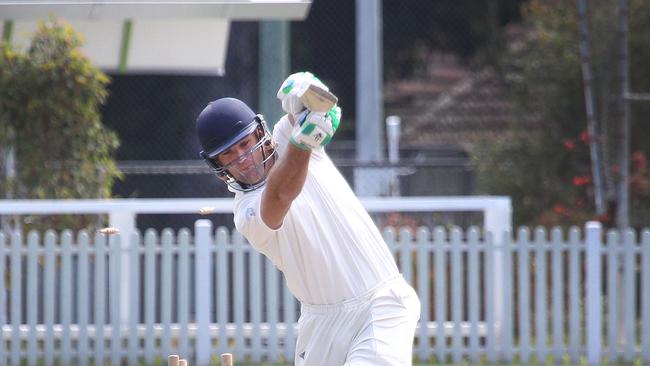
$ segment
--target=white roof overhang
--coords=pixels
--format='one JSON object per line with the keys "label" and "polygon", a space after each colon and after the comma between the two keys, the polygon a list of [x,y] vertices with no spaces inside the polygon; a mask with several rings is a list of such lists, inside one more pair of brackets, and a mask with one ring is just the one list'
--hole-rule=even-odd
{"label": "white roof overhang", "polygon": [[64,19],[84,36],[85,42],[82,50],[97,66],[109,72],[206,74],[223,75],[231,20],[298,20],[306,18],[312,0],[176,0],[142,0],[138,1],[116,0],[91,1],[85,0],[56,0],[40,1],[32,0],[14,1],[0,0],[0,18],[5,24],[5,32],[10,29],[10,35],[4,34],[19,48],[26,47],[32,34],[36,29],[38,20],[43,20],[53,15]]}

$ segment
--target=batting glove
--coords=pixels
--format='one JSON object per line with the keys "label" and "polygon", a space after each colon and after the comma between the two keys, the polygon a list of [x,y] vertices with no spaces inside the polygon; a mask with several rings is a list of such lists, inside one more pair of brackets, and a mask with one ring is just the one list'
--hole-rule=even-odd
{"label": "batting glove", "polygon": [[340,107],[336,106],[331,109],[326,113],[311,112],[306,109],[296,117],[296,122],[293,127],[290,139],[291,143],[301,149],[306,150],[311,150],[323,147],[330,142],[340,123],[341,113]]}
{"label": "batting glove", "polygon": [[300,99],[300,97],[309,87],[309,85],[316,85],[325,90],[330,90],[319,79],[309,72],[299,72],[291,75],[283,82],[277,93],[277,98],[282,102],[282,108],[285,112],[296,116],[306,108]]}

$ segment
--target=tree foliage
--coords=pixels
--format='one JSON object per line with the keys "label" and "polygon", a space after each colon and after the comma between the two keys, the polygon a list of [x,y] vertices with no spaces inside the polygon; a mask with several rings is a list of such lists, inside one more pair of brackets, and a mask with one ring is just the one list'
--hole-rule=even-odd
{"label": "tree foliage", "polygon": [[[604,169],[613,182],[619,171],[616,158],[618,125],[620,120],[620,87],[618,50],[616,0],[590,1],[590,17],[593,81],[599,134],[591,137],[587,132],[584,93],[579,52],[579,37],[576,2],[532,0],[522,7],[523,27],[511,32],[507,45],[496,66],[508,89],[513,103],[524,113],[538,116],[543,125],[539,133],[532,134],[521,127],[517,139],[479,148],[475,156],[482,190],[494,194],[512,195],[517,224],[567,225],[580,224],[589,219],[598,219],[609,225],[613,224],[615,210],[611,207],[607,214],[596,218],[593,200],[592,172],[590,167],[589,142],[594,138],[603,147]],[[649,110],[648,105],[634,104],[632,108],[631,120],[632,136],[632,167],[630,183],[632,225],[639,226],[650,224],[647,211],[650,206],[649,175],[646,158],[650,152],[649,133],[644,116]],[[650,39],[650,3],[637,0],[630,3],[630,71],[633,90],[650,92],[650,79],[647,66],[650,62],[650,53],[647,46]],[[610,200],[615,191],[610,183]]]}
{"label": "tree foliage", "polygon": [[[115,133],[106,129],[101,122],[100,108],[107,96],[108,77],[98,69],[80,52],[81,38],[70,26],[54,19],[40,23],[26,51],[22,53],[5,42],[0,49],[0,147],[13,147],[16,159],[16,178],[0,183],[0,194],[4,197],[32,199],[52,199],[109,197],[113,181],[121,175],[111,154],[118,146],[118,139]],[[73,229],[86,226],[88,220],[66,221]]]}

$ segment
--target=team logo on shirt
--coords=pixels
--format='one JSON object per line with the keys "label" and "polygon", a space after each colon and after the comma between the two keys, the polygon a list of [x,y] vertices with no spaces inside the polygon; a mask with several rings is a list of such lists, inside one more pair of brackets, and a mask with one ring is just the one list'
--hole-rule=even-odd
{"label": "team logo on shirt", "polygon": [[253,208],[249,207],[246,210],[246,216],[248,220],[251,220],[254,216],[255,218],[255,212]]}

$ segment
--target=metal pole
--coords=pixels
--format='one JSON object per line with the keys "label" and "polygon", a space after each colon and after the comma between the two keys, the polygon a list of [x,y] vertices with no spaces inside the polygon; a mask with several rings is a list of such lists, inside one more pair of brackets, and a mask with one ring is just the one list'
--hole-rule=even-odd
{"label": "metal pole", "polygon": [[401,133],[401,121],[400,117],[396,116],[388,116],[386,119],[386,123],[388,146],[388,150],[389,162],[394,164],[399,162],[399,141]]}
{"label": "metal pole", "polygon": [[280,104],[276,97],[276,93],[282,82],[289,75],[289,61],[290,43],[289,34],[290,26],[288,21],[264,21],[259,23],[259,94],[259,113],[263,114],[271,130],[275,124],[283,114]]}
{"label": "metal pole", "polygon": [[597,215],[601,215],[605,214],[604,195],[602,173],[598,150],[599,140],[599,136],[596,125],[594,101],[592,89],[591,60],[588,38],[589,31],[586,13],[587,7],[586,0],[578,0],[578,13],[580,25],[580,50],[585,99],[586,113],[588,128],[588,133],[591,138],[589,143],[590,147],[591,166],[594,183],[594,197]]}
{"label": "metal pole", "polygon": [[[16,198],[16,191],[15,193],[17,174],[16,168],[15,149],[13,146],[9,145],[2,149],[4,161],[4,171],[5,175],[4,177],[6,189],[5,194],[5,199],[12,199]],[[15,230],[19,230],[19,215],[6,215],[2,217],[0,230],[8,232]]]}
{"label": "metal pole", "polygon": [[[629,91],[629,59],[628,36],[628,4],[627,0],[619,0],[618,5],[618,35],[619,39],[620,87],[619,101],[621,109],[620,136],[619,147],[619,156],[620,176],[618,188],[617,224],[620,236],[623,239],[625,231],[629,226],[629,197],[630,139],[629,102],[625,97]],[[619,342],[626,342],[623,323],[626,300],[624,296],[623,286],[619,286],[617,293],[617,307],[618,311],[617,318],[619,322]],[[617,269],[618,283],[624,283],[623,264],[623,255],[619,254],[619,265]]]}
{"label": "metal pole", "polygon": [[381,1],[369,0],[356,0],[357,33],[356,48],[357,59],[356,66],[357,78],[356,86],[357,106],[357,153],[357,158],[362,162],[383,160],[384,147],[382,130],[380,125],[383,113],[383,79],[381,42],[382,38],[381,13]]}
{"label": "metal pole", "polygon": [[[391,164],[397,164],[399,161],[399,143],[401,132],[401,119],[397,116],[388,116],[386,119],[386,125],[388,148],[388,159]],[[400,196],[401,192],[399,178],[399,168],[391,168],[391,180],[390,184],[391,196]]]}
{"label": "metal pole", "polygon": [[628,34],[629,30],[628,23],[628,0],[619,0],[618,5],[618,13],[619,17],[618,28],[620,43],[620,79],[621,83],[620,100],[622,110],[621,117],[620,131],[621,137],[619,149],[619,160],[620,172],[619,193],[617,219],[617,225],[621,233],[629,227],[629,181],[630,159],[630,109],[629,100],[625,98],[629,91],[629,55]]}
{"label": "metal pole", "polygon": [[631,101],[650,101],[650,94],[646,93],[633,93],[627,92],[625,96],[625,99]]}
{"label": "metal pole", "polygon": [[[357,160],[361,162],[384,161],[383,125],[383,97],[382,93],[383,85],[382,48],[381,1],[371,0],[356,0],[356,98],[357,102],[356,123],[356,136]],[[377,189],[368,185],[380,184],[380,179],[372,174],[373,172],[366,169],[355,175],[356,192],[363,195],[377,193]]]}

